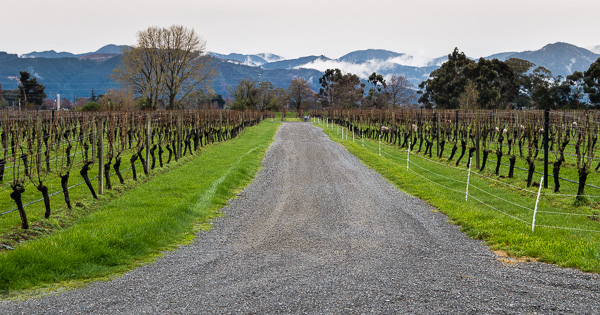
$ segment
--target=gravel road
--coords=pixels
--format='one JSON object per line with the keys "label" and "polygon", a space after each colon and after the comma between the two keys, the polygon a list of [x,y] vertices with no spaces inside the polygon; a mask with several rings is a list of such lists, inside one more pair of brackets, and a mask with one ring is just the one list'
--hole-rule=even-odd
{"label": "gravel road", "polygon": [[70,313],[158,313],[162,314],[191,313],[473,313],[600,313],[600,276],[538,263],[504,264],[480,242],[468,238],[442,214],[420,200],[402,193],[339,145],[329,140],[320,129],[305,123],[287,123],[282,126],[263,163],[262,169],[253,183],[224,209],[225,216],[215,221],[213,230],[198,233],[195,242],[168,253],[155,263],[134,270],[112,281],[94,283],[84,288],[33,300],[18,302],[0,302],[0,314]]}

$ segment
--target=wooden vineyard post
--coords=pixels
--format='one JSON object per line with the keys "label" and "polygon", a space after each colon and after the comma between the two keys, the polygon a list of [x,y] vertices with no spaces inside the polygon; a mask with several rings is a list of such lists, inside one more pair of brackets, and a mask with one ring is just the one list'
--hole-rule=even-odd
{"label": "wooden vineyard post", "polygon": [[94,129],[95,129],[96,119],[94,115],[90,124],[90,131],[92,135],[92,162],[95,162],[96,160],[97,153],[96,142],[97,137],[96,133]]}
{"label": "wooden vineyard post", "polygon": [[440,118],[438,113],[436,111],[434,114],[434,119],[436,134],[436,144],[437,148],[436,155],[439,156],[440,154]]}
{"label": "wooden vineyard post", "polygon": [[[147,115],[147,120],[146,141],[146,159],[145,161],[147,170],[150,170],[150,158],[151,138],[151,115],[149,112]],[[148,176],[150,176],[149,172],[148,171]]]}
{"label": "wooden vineyard post", "polygon": [[544,111],[544,132],[543,136],[544,154],[544,175],[543,188],[547,189],[548,187],[548,169],[549,139],[549,110],[547,107]]}
{"label": "wooden vineyard post", "polygon": [[182,111],[178,111],[177,124],[177,157],[180,158],[182,157]]}
{"label": "wooden vineyard post", "polygon": [[103,194],[104,176],[103,168],[104,162],[103,145],[104,123],[104,119],[100,118],[98,122],[98,126],[97,130],[98,134],[98,143],[97,141],[98,149],[98,194],[101,195]]}
{"label": "wooden vineyard post", "polygon": [[479,114],[477,110],[474,111],[475,115],[475,126],[476,130],[475,137],[476,159],[476,165],[477,169],[480,169],[480,123]]}

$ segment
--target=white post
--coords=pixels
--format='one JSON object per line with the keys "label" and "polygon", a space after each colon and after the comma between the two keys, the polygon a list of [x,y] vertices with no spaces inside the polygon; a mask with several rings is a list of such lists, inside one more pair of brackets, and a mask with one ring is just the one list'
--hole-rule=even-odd
{"label": "white post", "polygon": [[60,110],[61,98],[60,94],[57,94],[56,105],[56,109],[59,110]]}
{"label": "white post", "polygon": [[355,136],[354,129],[352,129],[353,139],[353,144],[355,141]]}
{"label": "white post", "polygon": [[341,129],[342,140],[344,140],[344,128]]}
{"label": "white post", "polygon": [[381,156],[381,135],[379,135],[379,156]]}
{"label": "white post", "polygon": [[329,127],[328,118],[326,118],[326,127],[328,128]]}
{"label": "white post", "polygon": [[538,192],[534,210],[532,222],[532,233],[534,232],[536,215],[541,192],[543,181],[544,177],[542,175],[540,182],[540,184]]}
{"label": "white post", "polygon": [[472,163],[472,156],[469,160],[469,166],[467,182],[466,188],[466,192],[465,201],[468,201],[468,193],[470,180],[470,176]]}
{"label": "white post", "polygon": [[409,143],[407,153],[407,171],[409,170],[409,166],[410,150],[411,143],[409,140]]}
{"label": "white post", "polygon": [[364,147],[364,132],[362,132],[361,135],[362,147]]}

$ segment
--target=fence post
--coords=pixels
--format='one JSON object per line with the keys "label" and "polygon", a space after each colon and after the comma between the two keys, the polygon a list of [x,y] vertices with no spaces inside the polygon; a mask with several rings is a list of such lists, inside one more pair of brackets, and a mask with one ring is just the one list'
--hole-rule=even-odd
{"label": "fence post", "polygon": [[182,156],[182,110],[178,111],[177,130],[177,154],[176,154],[180,159]]}
{"label": "fence post", "polygon": [[436,128],[436,136],[437,148],[436,155],[439,156],[440,154],[440,118],[438,113],[436,112],[435,114],[436,118],[435,116],[436,122],[435,120],[436,125],[435,130]]}
{"label": "fence post", "polygon": [[465,201],[468,201],[468,195],[470,180],[471,169],[472,163],[472,156],[469,160],[469,166],[467,182],[466,189]]}
{"label": "fence post", "polygon": [[544,175],[543,186],[544,188],[548,188],[548,165],[549,143],[549,110],[547,107],[544,112],[544,137],[543,141],[544,145]]}
{"label": "fence post", "polygon": [[409,163],[410,153],[411,143],[409,140],[409,143],[407,153],[407,172],[409,169]]}
{"label": "fence post", "polygon": [[544,178],[542,175],[538,192],[534,210],[532,222],[532,233],[534,232],[535,226],[535,222],[538,206],[539,201]]}
{"label": "fence post", "polygon": [[98,145],[98,194],[101,195],[103,194],[104,176],[103,168],[104,164],[103,153],[103,139],[104,123],[104,119],[100,118],[98,122],[98,127],[96,131],[98,134],[98,141],[96,145]]}
{"label": "fence post", "polygon": [[381,133],[379,136],[379,156],[381,156]]}
{"label": "fence post", "polygon": [[476,122],[476,132],[475,137],[476,137],[475,141],[476,151],[476,163],[477,169],[480,169],[480,121],[479,114],[477,110],[474,111]]}
{"label": "fence post", "polygon": [[364,131],[362,131],[361,134],[362,147],[364,147]]}
{"label": "fence post", "polygon": [[97,147],[96,149],[97,141],[97,137],[95,128],[97,123],[95,117],[92,120],[91,124],[90,122],[90,131],[92,134],[92,162],[94,162],[96,161],[97,153]]}
{"label": "fence post", "polygon": [[150,113],[148,113],[147,116],[147,131],[146,136],[147,134],[146,149],[146,168],[148,171],[148,176],[150,176],[149,172],[150,168],[150,158],[151,138],[151,120],[152,118]]}

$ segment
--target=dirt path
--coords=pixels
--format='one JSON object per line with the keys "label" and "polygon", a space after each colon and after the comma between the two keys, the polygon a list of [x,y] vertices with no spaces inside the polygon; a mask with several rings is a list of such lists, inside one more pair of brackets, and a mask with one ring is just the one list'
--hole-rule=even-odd
{"label": "dirt path", "polygon": [[0,303],[0,313],[170,313],[399,313],[600,313],[600,276],[541,264],[505,265],[480,242],[467,238],[458,228],[446,222],[447,218],[419,200],[401,193],[336,143],[331,142],[318,128],[304,123],[288,123],[281,128],[263,163],[263,168],[254,182],[225,210],[225,216],[216,221],[211,231],[200,233],[194,243],[169,253],[155,263],[132,271],[112,281],[93,284],[85,288],[36,300]]}

